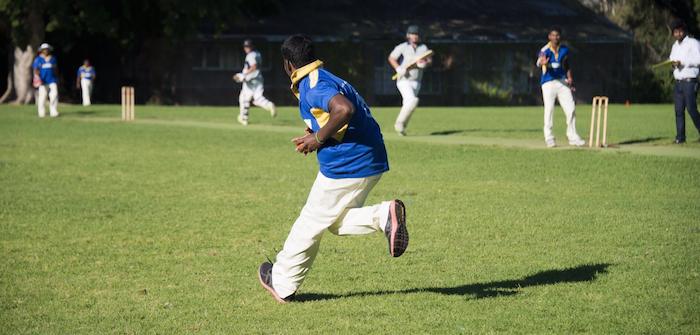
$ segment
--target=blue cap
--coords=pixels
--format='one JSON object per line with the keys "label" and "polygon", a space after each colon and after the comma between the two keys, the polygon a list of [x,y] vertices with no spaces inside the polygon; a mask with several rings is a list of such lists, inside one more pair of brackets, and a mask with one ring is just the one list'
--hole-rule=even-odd
{"label": "blue cap", "polygon": [[420,33],[419,27],[416,25],[410,25],[407,29],[406,35],[407,34],[414,34],[419,35]]}

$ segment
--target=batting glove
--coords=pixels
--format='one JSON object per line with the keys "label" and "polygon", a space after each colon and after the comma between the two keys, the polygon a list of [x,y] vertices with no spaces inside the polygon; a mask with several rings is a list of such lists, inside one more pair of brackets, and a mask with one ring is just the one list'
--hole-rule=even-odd
{"label": "batting glove", "polygon": [[395,70],[399,78],[405,76],[406,72],[406,69],[400,66],[395,69]]}

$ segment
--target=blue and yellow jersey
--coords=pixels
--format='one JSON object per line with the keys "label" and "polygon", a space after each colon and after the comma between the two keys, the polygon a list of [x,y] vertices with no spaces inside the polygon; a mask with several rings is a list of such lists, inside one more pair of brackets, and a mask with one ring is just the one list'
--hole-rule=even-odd
{"label": "blue and yellow jersey", "polygon": [[78,77],[80,77],[80,79],[93,80],[94,77],[96,73],[93,67],[91,66],[87,66],[81,65],[83,66],[80,66],[77,72]]}
{"label": "blue and yellow jersey", "polygon": [[35,58],[32,68],[39,70],[39,76],[44,84],[57,83],[57,79],[54,72],[54,68],[58,65],[55,57],[51,55],[46,59],[40,55]]}
{"label": "blue and yellow jersey", "polygon": [[541,65],[542,71],[541,84],[554,80],[566,80],[566,69],[564,68],[564,64],[569,56],[570,52],[568,47],[564,45],[560,45],[559,48],[554,48],[548,43],[539,51],[538,57],[543,55],[549,58],[548,63]]}
{"label": "blue and yellow jersey", "polygon": [[330,117],[328,105],[331,99],[338,94],[342,94],[353,104],[355,111],[350,121],[318,149],[317,156],[320,167],[320,172],[326,177],[335,179],[346,178],[363,178],[379,174],[389,170],[387,154],[379,126],[372,116],[368,106],[356,90],[347,82],[322,68],[322,62],[318,60],[294,71],[292,75],[292,90],[299,100],[300,116],[308,127],[314,132],[318,132],[328,121]]}

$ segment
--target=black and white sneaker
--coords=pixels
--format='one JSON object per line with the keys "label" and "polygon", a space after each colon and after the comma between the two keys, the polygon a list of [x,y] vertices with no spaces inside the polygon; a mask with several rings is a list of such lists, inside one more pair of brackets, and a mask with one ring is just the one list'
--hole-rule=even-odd
{"label": "black and white sneaker", "polygon": [[390,255],[394,257],[398,257],[402,255],[408,247],[409,235],[406,226],[405,217],[406,219],[405,206],[401,200],[396,199],[392,201],[391,200],[387,222],[385,228],[385,235],[388,241]]}
{"label": "black and white sneaker", "polygon": [[271,293],[271,294],[278,302],[283,304],[292,301],[294,298],[294,294],[288,297],[284,298],[280,297],[274,289],[272,285],[272,272],[273,264],[269,262],[265,262],[260,265],[258,273],[258,277],[261,284],[265,289]]}

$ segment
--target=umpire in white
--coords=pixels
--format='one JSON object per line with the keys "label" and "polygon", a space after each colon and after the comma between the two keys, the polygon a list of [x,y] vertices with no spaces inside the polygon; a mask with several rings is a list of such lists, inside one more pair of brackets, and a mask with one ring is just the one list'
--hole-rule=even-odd
{"label": "umpire in white", "polygon": [[406,132],[406,127],[412,114],[416,108],[419,102],[418,94],[420,90],[422,77],[424,68],[432,63],[432,58],[429,57],[416,63],[416,67],[407,68],[403,65],[412,63],[414,59],[429,50],[427,46],[421,43],[420,32],[418,26],[412,25],[408,27],[406,34],[406,41],[396,46],[390,54],[388,58],[389,63],[398,75],[397,83],[397,87],[402,97],[402,107],[395,123],[394,129],[400,136],[405,136]]}
{"label": "umpire in white", "polygon": [[674,143],[681,144],[686,142],[685,123],[685,111],[686,109],[699,133],[700,131],[700,115],[697,108],[698,77],[700,70],[700,43],[695,39],[687,35],[687,29],[685,23],[681,20],[673,20],[671,25],[673,37],[677,41],[673,44],[671,53],[669,57],[672,63],[674,69],[673,74],[675,80],[674,93],[676,124],[677,133]]}

